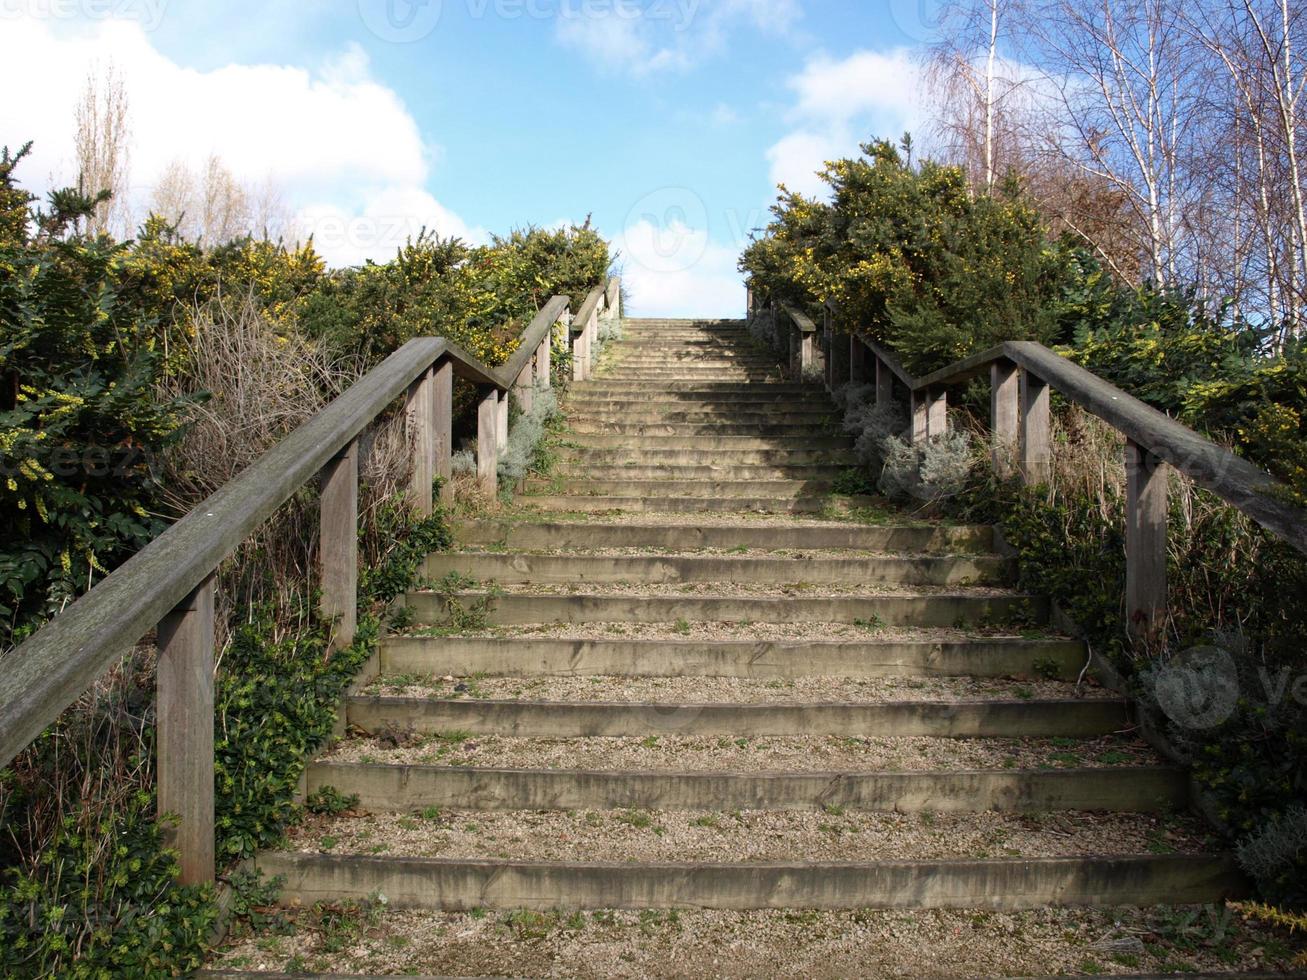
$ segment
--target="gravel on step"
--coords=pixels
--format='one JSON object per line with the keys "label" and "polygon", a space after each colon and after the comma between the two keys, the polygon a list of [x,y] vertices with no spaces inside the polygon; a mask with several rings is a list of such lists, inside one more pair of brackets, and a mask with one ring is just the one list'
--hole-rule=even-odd
{"label": "gravel on step", "polygon": [[996,812],[899,814],[834,808],[826,811],[699,811],[594,810],[580,811],[427,811],[407,817],[390,813],[308,817],[289,837],[290,851],[462,859],[489,858],[507,860],[633,862],[861,861],[956,858],[1050,857],[1150,853],[1201,853],[1213,846],[1196,817],[1182,814],[1052,813],[1017,815]]}
{"label": "gravel on step", "polygon": [[619,771],[848,772],[911,772],[1151,765],[1161,761],[1145,743],[1127,734],[1089,738],[1002,739],[998,738],[950,739],[919,737],[778,736],[743,738],[692,736],[537,738],[502,736],[470,736],[456,731],[394,739],[354,737],[340,742],[324,757],[326,761],[410,765],[470,766],[487,768]]}
{"label": "gravel on step", "polygon": [[366,695],[428,699],[473,699],[545,702],[668,703],[694,704],[713,703],[781,704],[830,702],[853,703],[1019,701],[1117,697],[1113,693],[1089,682],[1082,684],[1046,680],[1012,681],[1000,679],[960,677],[911,677],[849,678],[814,676],[783,680],[724,677],[543,676],[531,677],[404,677],[383,678],[366,689]]}
{"label": "gravel on step", "polygon": [[387,910],[375,904],[342,916],[340,907],[291,910],[289,934],[236,932],[219,952],[216,968],[279,971],[292,963],[321,973],[574,978],[716,978],[797,977],[832,980],[854,977],[928,978],[1185,973],[1291,969],[1290,961],[1307,940],[1280,936],[1245,922],[1227,909],[1195,908],[1045,909],[1012,913],[971,910],[864,910],[821,912],[806,910],[734,912],[694,910],[557,912],[485,911],[451,913]]}

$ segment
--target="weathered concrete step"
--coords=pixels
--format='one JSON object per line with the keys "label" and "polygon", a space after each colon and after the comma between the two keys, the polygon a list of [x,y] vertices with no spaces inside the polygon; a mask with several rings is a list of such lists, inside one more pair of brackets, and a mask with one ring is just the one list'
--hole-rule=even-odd
{"label": "weathered concrete step", "polygon": [[843,470],[858,465],[857,457],[852,451],[832,449],[823,451],[724,449],[709,450],[697,449],[648,448],[641,450],[582,448],[567,447],[559,450],[559,459],[565,463],[583,463],[589,465],[623,465],[630,462],[639,465],[688,465],[781,466],[831,465]]}
{"label": "weathered concrete step", "polygon": [[[611,479],[607,480],[569,480],[563,488],[565,495],[611,497],[656,497],[667,496],[715,498],[748,498],[761,497],[773,499],[807,497],[823,497],[831,492],[833,481],[829,479],[797,480],[664,480]],[[527,480],[527,492],[551,490],[552,482],[543,479]]]}
{"label": "weathered concrete step", "polygon": [[815,384],[803,384],[788,382],[768,382],[764,385],[735,382],[669,382],[652,391],[643,382],[616,382],[602,377],[571,385],[569,397],[582,394],[606,397],[626,397],[644,395],[659,398],[707,395],[725,397],[740,395],[754,395],[772,397],[827,397],[824,389]]}
{"label": "weathered concrete step", "polygon": [[[658,497],[581,495],[573,496],[540,494],[518,498],[520,506],[551,513],[614,513],[619,512],[661,514],[723,513],[816,514],[825,513],[831,503],[825,497],[758,497],[720,498],[669,496]],[[851,497],[846,499],[851,506],[874,506],[881,502],[877,497]]]}
{"label": "weathered concrete step", "polygon": [[679,411],[754,412],[781,410],[797,414],[807,413],[824,415],[833,413],[835,409],[830,401],[791,395],[728,396],[704,395],[686,393],[679,397],[633,395],[621,398],[580,395],[569,395],[565,404],[566,410],[577,412],[610,412],[631,410],[646,411]]}
{"label": "weathered concrete step", "polygon": [[780,407],[759,412],[741,411],[701,411],[693,410],[604,412],[589,410],[572,410],[567,415],[569,427],[576,431],[622,431],[618,427],[642,426],[651,427],[692,425],[718,428],[747,426],[754,430],[767,428],[778,425],[801,425],[818,429],[838,431],[839,419],[831,412],[790,412]]}
{"label": "weathered concrete step", "polygon": [[567,437],[567,441],[579,448],[615,449],[624,451],[652,449],[706,451],[724,449],[755,451],[782,451],[792,449],[802,451],[815,451],[828,450],[849,452],[852,444],[850,437],[832,434],[820,435],[782,435],[765,437],[756,435],[654,434],[643,435],[608,432],[572,432]]}
{"label": "weathered concrete step", "polygon": [[1083,645],[1077,641],[1010,638],[939,641],[892,640],[863,642],[804,641],[791,643],[762,641],[705,641],[669,639],[624,641],[575,639],[391,636],[381,642],[380,657],[383,674],[438,674],[458,676],[557,675],[572,676],[733,677],[757,679],[785,679],[801,677],[863,678],[917,676],[994,678],[1048,676],[1074,681],[1085,661]]}
{"label": "weathered concrete step", "polygon": [[633,381],[650,383],[684,381],[705,381],[765,384],[779,379],[780,368],[710,367],[687,364],[674,367],[626,367],[622,365],[601,366],[597,377],[610,382]]}
{"label": "weathered concrete step", "polygon": [[917,556],[901,555],[870,558],[778,558],[730,556],[604,556],[579,554],[465,553],[437,553],[426,558],[425,571],[430,578],[441,578],[452,572],[505,584],[620,583],[701,583],[766,584],[800,581],[813,585],[888,584],[939,586],[978,584],[1002,584],[1013,579],[1013,561],[995,556]]}
{"label": "weathered concrete step", "polygon": [[986,551],[993,548],[993,529],[985,526],[883,525],[836,524],[764,526],[745,524],[707,526],[690,522],[658,525],[633,525],[617,523],[547,523],[476,520],[456,524],[454,537],[463,544],[538,549],[616,548],[641,547],[690,550],[695,548],[802,549],[846,549],[879,552],[948,550],[963,551]]}
{"label": "weathered concrete step", "polygon": [[748,737],[820,734],[944,738],[1092,737],[1116,732],[1130,725],[1130,712],[1125,701],[1103,698],[1085,700],[840,703],[663,703],[549,702],[411,698],[354,695],[347,700],[347,722],[368,734],[389,728],[429,733],[456,731],[479,735],[509,735],[527,737],[599,737],[667,734]]}
{"label": "weathered concrete step", "polygon": [[[1039,597],[959,593],[919,595],[766,596],[749,594],[732,596],[693,595],[571,594],[508,592],[491,598],[486,620],[492,625],[521,625],[531,623],[633,622],[673,623],[683,619],[689,622],[848,623],[876,618],[890,626],[945,628],[969,624],[1010,622],[1021,617],[1045,622],[1048,611],[1047,601]],[[447,622],[446,596],[416,591],[399,600],[412,609],[418,623],[431,624]],[[486,593],[472,590],[447,597],[468,608],[486,605]]]}
{"label": "weathered concrete step", "polygon": [[720,909],[927,908],[1022,909],[1058,905],[1128,905],[1220,903],[1250,893],[1231,856],[1171,855],[1125,857],[845,862],[773,862],[750,864],[671,863],[652,864],[453,860],[272,852],[260,855],[256,864],[265,875],[285,877],[281,901],[306,905],[385,894],[390,908],[427,908],[451,911],[475,908],[716,908]]}
{"label": "weathered concrete step", "polygon": [[[576,434],[601,434],[635,436],[692,437],[741,437],[761,439],[786,438],[841,438],[839,429],[833,422],[775,419],[748,424],[731,421],[702,423],[652,422],[628,422],[617,419],[603,421],[569,420],[569,431]],[[845,435],[843,441],[846,448],[852,441]]]}
{"label": "weathered concrete step", "polygon": [[849,470],[849,466],[810,464],[778,465],[746,465],[728,466],[666,462],[660,465],[642,465],[638,463],[619,464],[609,462],[563,460],[543,483],[553,487],[560,478],[566,485],[574,482],[610,480],[617,475],[624,479],[644,481],[805,481],[818,480],[829,483]]}
{"label": "weathered concrete step", "polygon": [[309,765],[306,776],[309,793],[328,785],[345,794],[358,794],[362,808],[374,811],[407,811],[431,806],[479,810],[572,810],[589,808],[814,810],[835,807],[885,811],[958,813],[983,811],[1038,812],[1057,810],[1133,812],[1158,812],[1185,808],[1189,798],[1188,775],[1178,767],[1122,767],[1041,771],[869,772],[740,773],[736,772],[642,772],[494,769],[317,762]]}
{"label": "weathered concrete step", "polygon": [[677,356],[669,354],[646,356],[614,355],[603,362],[605,370],[626,369],[632,371],[641,371],[664,368],[678,371],[683,368],[730,370],[741,368],[766,372],[775,375],[780,369],[774,360],[770,361],[759,357],[731,357],[723,356],[709,357],[705,355],[689,356]]}

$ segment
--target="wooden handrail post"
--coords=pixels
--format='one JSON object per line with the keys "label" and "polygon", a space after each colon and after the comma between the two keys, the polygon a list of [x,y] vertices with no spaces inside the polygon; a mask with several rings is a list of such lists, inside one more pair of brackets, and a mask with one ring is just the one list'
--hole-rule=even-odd
{"label": "wooden handrail post", "polygon": [[849,380],[853,383],[858,384],[865,383],[869,377],[868,359],[871,353],[864,344],[856,335],[850,334],[848,347],[849,365]]}
{"label": "wooden handrail post", "polygon": [[357,622],[358,534],[358,441],[357,437],[323,468],[321,477],[319,554],[321,577],[321,609],[324,616],[335,623],[329,647],[332,651],[346,648],[353,644]]}
{"label": "wooden handrail post", "polygon": [[800,333],[797,326],[786,315],[785,320],[788,324],[787,332],[789,356],[788,369],[791,377],[795,377],[799,372],[801,363],[800,340]]}
{"label": "wooden handrail post", "polygon": [[1047,484],[1051,478],[1050,386],[1027,370],[1022,370],[1020,376],[1021,432],[1022,470],[1024,481],[1029,485]]}
{"label": "wooden handrail post", "polygon": [[165,840],[179,852],[181,885],[211,884],[215,879],[214,804],[214,579],[211,575],[159,623],[157,631],[156,713],[157,719],[157,805],[159,813],[179,816],[178,826],[165,830]]}
{"label": "wooden handrail post", "polygon": [[[874,363],[875,403],[877,408],[886,409],[893,403],[893,392],[894,376],[888,365],[874,352],[869,351]],[[915,418],[915,394],[913,404],[914,420]]]}
{"label": "wooden handrail post", "polygon": [[551,350],[552,344],[551,340],[552,332],[542,340],[537,350],[534,361],[535,367],[535,378],[537,386],[544,388],[551,388]]}
{"label": "wooden handrail post", "polygon": [[947,389],[941,388],[937,390],[931,390],[927,393],[926,400],[928,405],[927,414],[927,432],[930,437],[946,435],[948,430],[947,401]]}
{"label": "wooden handrail post", "polygon": [[924,443],[929,436],[929,404],[927,393],[923,391],[912,391],[910,401],[911,425],[911,444],[918,445]]}
{"label": "wooden handrail post", "polygon": [[800,337],[799,344],[799,379],[803,380],[813,366],[814,356],[813,333],[804,333],[796,327]]}
{"label": "wooden handrail post", "polygon": [[406,407],[408,431],[414,452],[410,490],[411,505],[421,516],[430,516],[433,508],[432,488],[434,479],[436,450],[434,424],[435,405],[433,372],[429,370],[410,386],[407,396]]}
{"label": "wooden handrail post", "polygon": [[588,358],[586,350],[587,335],[583,328],[572,341],[573,381],[582,381],[587,378]]}
{"label": "wooden handrail post", "polygon": [[497,404],[496,425],[495,431],[496,435],[496,446],[497,454],[505,451],[508,444],[509,420],[509,391],[499,392]]}
{"label": "wooden handrail post", "polygon": [[831,340],[830,363],[830,385],[832,391],[852,381],[851,366],[851,346],[847,335],[840,333],[834,333]]}
{"label": "wooden handrail post", "polygon": [[445,359],[438,364],[433,372],[434,460],[434,475],[441,480],[440,497],[442,502],[448,503],[453,500],[454,490],[452,483],[452,465],[453,443],[452,439],[454,367],[452,361]]}
{"label": "wooden handrail post", "polygon": [[524,413],[530,413],[533,407],[534,383],[533,361],[528,362],[516,379],[513,390]]}
{"label": "wooden handrail post", "polygon": [[1128,439],[1125,450],[1126,482],[1125,518],[1126,522],[1126,618],[1131,632],[1143,639],[1153,638],[1164,620],[1167,606],[1167,540],[1168,476],[1166,463]]}
{"label": "wooden handrail post", "polygon": [[1011,478],[1016,472],[1016,458],[1019,448],[1019,418],[1020,382],[1018,368],[1012,361],[998,361],[991,365],[991,445],[993,467],[997,476],[1005,480]]}
{"label": "wooden handrail post", "polygon": [[488,387],[483,392],[478,408],[477,447],[477,473],[479,485],[484,493],[493,499],[498,493],[497,473],[498,441],[497,434],[499,410],[499,392],[494,387]]}

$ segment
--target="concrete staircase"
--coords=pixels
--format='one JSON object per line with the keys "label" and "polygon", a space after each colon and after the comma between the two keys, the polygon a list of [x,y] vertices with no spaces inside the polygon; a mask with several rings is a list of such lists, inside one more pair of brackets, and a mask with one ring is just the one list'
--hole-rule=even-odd
{"label": "concrete staircase", "polygon": [[1086,651],[1047,628],[1047,603],[1012,590],[1012,562],[996,554],[991,529],[875,517],[876,500],[832,499],[831,485],[854,459],[821,388],[787,381],[739,323],[631,319],[592,380],[572,386],[566,405],[569,428],[556,474],[534,480],[510,517],[467,521],[457,528],[458,551],[430,557],[427,573],[440,587],[407,596],[412,628],[383,642],[379,675],[348,700],[349,737],[307,771],[308,790],[358,794],[356,811],[311,820],[285,850],[260,857],[263,870],[286,876],[284,900],[307,903],[384,893],[390,908],[980,908],[1211,902],[1244,890],[1230,858],[1212,852],[1200,822],[1188,815],[1187,774],[1161,763],[1132,734],[1130,705],[1094,686],[1076,686]]}

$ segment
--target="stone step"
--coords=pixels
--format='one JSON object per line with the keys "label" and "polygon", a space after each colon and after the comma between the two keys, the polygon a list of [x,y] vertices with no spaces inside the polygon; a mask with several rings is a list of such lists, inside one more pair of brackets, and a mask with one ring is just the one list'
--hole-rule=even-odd
{"label": "stone step", "polygon": [[503,584],[666,584],[671,583],[770,584],[800,581],[813,585],[882,584],[940,586],[1007,583],[1013,579],[1014,562],[995,556],[945,556],[903,555],[876,557],[800,558],[682,555],[636,556],[461,552],[433,554],[426,559],[425,574],[436,580],[453,573]]}
{"label": "stone step", "polygon": [[571,448],[587,448],[638,451],[657,449],[676,451],[710,451],[725,450],[773,452],[791,450],[815,452],[828,450],[847,452],[851,451],[852,440],[848,437],[831,433],[824,435],[789,435],[765,436],[757,435],[649,434],[645,435],[607,432],[572,432],[565,437]]}
{"label": "stone step", "polygon": [[1119,732],[1133,723],[1127,702],[1113,698],[1033,700],[774,703],[545,701],[461,699],[354,695],[346,700],[347,724],[369,735],[384,731],[445,732],[541,738],[645,736],[666,734],[724,736],[734,738],[803,735],[885,736],[939,738],[1087,738]]}
{"label": "stone step", "polygon": [[568,426],[575,431],[610,431],[618,426],[667,427],[690,425],[718,429],[725,427],[736,428],[746,426],[752,429],[770,429],[778,425],[806,427],[815,431],[839,431],[839,420],[833,411],[819,412],[804,411],[794,412],[778,406],[759,411],[701,410],[692,407],[666,410],[634,410],[619,412],[574,409],[568,412]]}
{"label": "stone step", "polygon": [[853,441],[847,436],[842,436],[836,425],[819,421],[787,421],[773,419],[767,423],[745,424],[734,422],[700,423],[625,422],[618,420],[600,422],[581,420],[569,421],[569,431],[578,434],[607,434],[641,436],[678,436],[695,437],[699,436],[720,437],[733,436],[764,439],[776,437],[805,438],[817,437],[842,438],[846,448]]}
{"label": "stone step", "polygon": [[796,413],[833,414],[836,410],[829,399],[792,395],[770,396],[723,396],[693,393],[663,393],[659,395],[637,395],[621,398],[569,394],[564,408],[569,411],[606,412],[624,412],[630,410],[651,411],[759,412],[775,410]]}
{"label": "stone step", "polygon": [[849,470],[850,466],[805,464],[781,466],[746,465],[736,466],[724,466],[665,463],[659,465],[619,464],[581,459],[561,461],[545,482],[552,486],[557,479],[565,481],[599,481],[616,476],[626,479],[646,481],[722,481],[805,481],[812,480],[833,481]]}
{"label": "stone step", "polygon": [[818,810],[835,808],[903,812],[1042,812],[1068,810],[1091,812],[1159,812],[1183,809],[1190,799],[1187,772],[1175,766],[1111,767],[1039,771],[1001,770],[941,772],[629,772],[582,770],[534,770],[316,762],[306,769],[308,793],[327,787],[358,797],[361,808],[371,811],[411,811],[431,807],[477,810],[557,810],[637,808],[656,810]]}
{"label": "stone step", "polygon": [[607,909],[696,908],[733,909],[931,908],[1020,909],[1060,905],[1216,904],[1249,895],[1249,887],[1230,855],[1187,855],[998,859],[897,860],[868,862],[646,863],[589,863],[375,857],[339,854],[271,852],[258,856],[258,869],[268,876],[285,878],[281,901],[299,905],[365,899],[377,892],[386,895],[388,907],[463,910],[478,908],[518,909],[601,908]]}
{"label": "stone step", "polygon": [[412,592],[399,601],[412,610],[418,624],[441,625],[448,620],[448,602],[457,602],[468,611],[489,605],[484,618],[491,625],[519,625],[535,623],[673,623],[683,620],[688,622],[847,623],[878,620],[886,625],[919,628],[963,628],[980,624],[999,624],[1022,620],[1046,622],[1048,607],[1046,599],[1022,595],[959,591],[934,594],[887,595],[781,596],[746,592],[736,595],[661,593],[648,586],[645,595],[597,592],[578,594],[507,592],[490,597],[482,590],[460,591],[447,596],[428,592]]}
{"label": "stone step", "polygon": [[[834,505],[831,497],[804,497],[768,498],[760,497],[712,498],[674,496],[652,497],[628,496],[571,496],[542,494],[518,498],[518,502],[522,507],[548,513],[584,513],[599,514],[612,513],[673,514],[713,513],[766,514],[824,514]],[[883,502],[878,498],[866,497],[842,498],[853,507],[873,507]]]}
{"label": "stone step", "polygon": [[638,547],[690,550],[695,548],[802,549],[846,549],[878,552],[907,551],[991,551],[994,540],[992,528],[982,526],[809,524],[759,526],[755,524],[703,525],[689,522],[657,525],[635,525],[619,523],[547,523],[477,520],[458,523],[454,529],[456,540],[465,545],[498,546],[527,549],[627,548]]}
{"label": "stone step", "polygon": [[[761,481],[757,480],[634,480],[613,479],[609,480],[571,480],[564,488],[565,495],[585,496],[642,497],[678,496],[683,497],[726,498],[732,499],[762,497],[773,499],[826,496],[831,490],[833,483],[831,479]],[[538,479],[527,480],[528,494],[534,491],[550,491],[551,481]]]}
{"label": "stone step", "polygon": [[615,369],[619,367],[632,369],[661,368],[678,369],[682,367],[726,369],[741,367],[772,372],[780,368],[775,360],[760,357],[737,356],[678,355],[670,352],[640,356],[624,353],[614,353],[605,358],[604,365]]}
{"label": "stone step", "polygon": [[566,447],[558,451],[559,460],[564,463],[617,466],[633,463],[639,465],[670,465],[785,466],[830,465],[844,470],[858,465],[858,459],[852,451],[827,450],[823,451],[723,449],[710,450],[698,449],[668,449],[646,448],[642,450],[599,449],[595,448],[586,449]]}
{"label": "stone step", "polygon": [[381,641],[380,663],[384,676],[434,674],[460,676],[552,675],[565,676],[600,675],[615,677],[729,677],[762,680],[818,676],[836,678],[917,677],[968,677],[1001,678],[1048,676],[1074,681],[1087,660],[1079,641],[1009,637],[998,639],[973,638],[948,640],[818,641],[697,640],[666,638],[653,640],[561,639],[524,636],[502,637],[443,637],[392,635]]}
{"label": "stone step", "polygon": [[805,383],[771,382],[764,384],[752,384],[729,381],[724,382],[685,380],[656,385],[636,380],[617,382],[604,378],[597,378],[574,384],[569,390],[569,398],[583,395],[604,397],[637,398],[644,396],[666,397],[703,396],[733,398],[740,395],[763,397],[827,397],[822,386]]}

